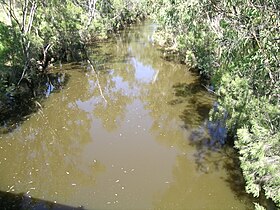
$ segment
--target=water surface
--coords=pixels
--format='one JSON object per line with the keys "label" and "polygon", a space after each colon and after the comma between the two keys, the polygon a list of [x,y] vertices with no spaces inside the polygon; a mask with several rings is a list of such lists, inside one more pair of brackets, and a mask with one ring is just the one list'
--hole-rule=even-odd
{"label": "water surface", "polygon": [[82,206],[86,209],[175,209],[251,209],[250,204],[231,187],[239,184],[238,175],[235,181],[225,166],[231,166],[231,159],[226,152],[205,150],[205,147],[191,144],[192,140],[207,139],[205,131],[202,126],[213,103],[214,98],[202,89],[197,76],[188,70],[186,66],[166,61],[161,57],[161,52],[152,44],[153,24],[150,23],[133,27],[104,43],[96,43],[90,53],[95,71],[88,68],[87,63],[76,65],[72,64],[64,65],[60,71],[70,76],[68,84],[58,93],[48,94],[48,99],[42,103],[42,109],[28,118],[25,122],[12,132],[0,135],[0,190],[4,192],[21,193],[35,198],[75,207]]}

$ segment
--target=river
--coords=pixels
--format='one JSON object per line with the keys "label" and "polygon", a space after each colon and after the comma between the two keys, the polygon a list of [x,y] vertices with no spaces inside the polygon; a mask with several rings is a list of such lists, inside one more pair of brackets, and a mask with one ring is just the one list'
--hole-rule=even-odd
{"label": "river", "polygon": [[[72,207],[82,207],[86,209],[111,209],[132,210],[165,209],[169,210],[186,209],[218,209],[253,209],[252,204],[243,191],[243,185],[239,170],[235,168],[234,152],[230,149],[210,149],[207,144],[208,136],[205,127],[208,112],[215,99],[201,87],[197,75],[188,70],[185,65],[167,61],[160,50],[153,45],[152,36],[156,26],[148,22],[134,26],[122,32],[105,42],[93,44],[90,55],[95,71],[88,68],[87,63],[57,66],[54,70],[69,77],[67,84],[60,91],[50,94],[41,104],[42,108],[37,112],[32,114],[13,131],[0,135],[0,189],[2,193],[9,192],[11,196],[22,193],[28,197]],[[42,205],[39,201],[26,209]]]}

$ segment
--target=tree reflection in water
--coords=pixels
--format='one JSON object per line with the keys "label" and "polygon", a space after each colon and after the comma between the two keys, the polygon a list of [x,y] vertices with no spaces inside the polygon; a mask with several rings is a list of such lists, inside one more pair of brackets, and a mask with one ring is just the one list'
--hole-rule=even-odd
{"label": "tree reflection in water", "polygon": [[[87,87],[80,71],[70,73],[72,77],[78,78],[69,80],[69,87],[61,90],[59,94],[52,94],[42,105],[44,109],[33,115],[20,127],[12,133],[1,136],[1,150],[0,159],[6,161],[1,161],[0,166],[5,169],[5,173],[1,173],[1,183],[6,183],[6,186],[1,184],[1,190],[21,193],[20,189],[27,189],[24,193],[38,198],[70,204],[81,188],[87,188],[88,183],[94,183],[97,175],[107,169],[100,161],[82,156],[85,145],[92,141],[92,138],[89,131],[91,126],[87,113],[77,107],[76,100],[85,100],[88,96],[84,91]],[[64,198],[68,200],[56,200],[60,198],[62,193]],[[45,180],[51,178],[52,184]],[[61,107],[56,107],[58,103]]]}
{"label": "tree reflection in water", "polygon": [[[153,45],[147,42],[153,29],[149,24],[148,27],[135,27],[135,30],[129,30],[103,44],[97,44],[89,54],[97,74],[100,87],[97,84],[95,72],[87,71],[86,64],[78,65],[64,65],[63,70],[71,75],[68,86],[58,94],[51,94],[43,106],[43,110],[35,115],[14,133],[2,137],[5,141],[0,143],[4,150],[0,155],[0,167],[6,170],[0,177],[5,185],[3,190],[27,189],[32,196],[53,200],[75,206],[80,205],[95,207],[108,207],[108,201],[120,208],[136,204],[157,209],[199,209],[211,206],[217,201],[216,207],[232,208],[230,205],[242,206],[239,201],[235,201],[229,188],[219,177],[226,181],[230,180],[224,164],[229,161],[222,150],[209,150],[209,140],[207,131],[203,125],[213,102],[213,97],[204,91],[200,86],[196,75],[186,69],[184,65],[164,61],[161,57],[161,52],[156,50]],[[106,101],[101,97],[99,87],[101,89]],[[145,197],[145,201],[138,200]],[[162,182],[167,178],[166,184]]]}

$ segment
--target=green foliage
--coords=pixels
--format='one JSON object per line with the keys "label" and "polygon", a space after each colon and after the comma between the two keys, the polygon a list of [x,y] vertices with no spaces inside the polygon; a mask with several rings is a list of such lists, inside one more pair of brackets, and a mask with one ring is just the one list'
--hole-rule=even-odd
{"label": "green foliage", "polygon": [[228,135],[235,140],[235,145],[239,152],[243,174],[247,184],[246,191],[258,197],[260,192],[263,189],[267,198],[271,198],[280,207],[280,167],[280,130],[280,113],[279,109],[280,95],[280,68],[279,64],[280,48],[280,15],[279,0],[259,1],[216,1],[196,0],[186,2],[182,0],[159,0],[155,2],[156,13],[155,17],[159,25],[159,31],[156,37],[159,42],[181,55],[181,59],[189,65],[198,67],[200,73],[210,78],[218,97],[218,109],[211,111],[211,120],[226,120]]}
{"label": "green foliage", "polygon": [[104,25],[108,31],[113,31],[117,30],[122,29],[127,25],[139,20],[143,19],[146,16],[147,6],[148,5],[146,0],[132,1],[134,0],[111,0],[105,2],[107,3],[101,2],[97,5],[101,8],[101,16],[106,22]]}
{"label": "green foliage", "polygon": [[243,172],[245,176],[246,184],[246,188],[247,192],[251,193],[258,198],[261,188],[263,188],[266,196],[270,198],[279,204],[280,204],[280,188],[279,184],[280,180],[280,146],[279,142],[280,136],[279,132],[274,134],[270,132],[271,131],[257,124],[259,123],[256,120],[250,132],[248,128],[239,129],[237,134],[239,140],[236,144],[236,146],[240,151],[240,155],[241,165]]}
{"label": "green foliage", "polygon": [[199,1],[187,1],[179,0],[175,1],[163,0],[158,3],[156,11],[156,19],[158,22],[162,35],[156,38],[161,40],[162,44],[167,46],[180,53],[182,61],[186,62],[189,66],[197,66],[201,71],[201,73],[208,77],[212,75],[217,65],[217,60],[218,54],[215,50],[217,46],[216,41],[218,37],[215,31],[211,31],[211,25],[207,24],[201,24],[201,22],[208,19],[209,17],[207,13],[205,13],[205,5]]}
{"label": "green foliage", "polygon": [[265,210],[265,208],[257,203],[253,203],[255,204],[255,209],[258,210]]}
{"label": "green foliage", "polygon": [[[95,37],[105,37],[108,32],[124,28],[127,25],[146,16],[145,12],[148,7],[148,1],[144,0],[135,1],[129,0],[109,0],[105,1],[101,0],[79,1],[67,0],[63,2],[63,6],[61,6],[61,1],[53,0],[40,2],[35,0],[31,1],[26,6],[25,1],[19,0],[14,2],[9,0],[9,2],[1,1],[1,4],[7,13],[12,13],[10,22],[14,23],[10,26],[2,23],[0,29],[4,27],[10,27],[13,32],[18,31],[18,37],[2,35],[6,37],[12,37],[18,40],[12,40],[20,43],[25,46],[29,43],[31,45],[27,52],[30,54],[29,60],[32,57],[39,61],[38,55],[42,54],[44,46],[51,45],[49,52],[54,55],[58,56],[60,59],[71,60],[75,59],[82,49],[84,44],[90,41]],[[11,49],[16,49],[11,43],[6,43],[6,46]],[[29,31],[27,24],[30,19],[32,23]],[[18,54],[23,53],[17,49],[12,54]],[[34,9],[34,18],[30,18],[32,9]],[[26,21],[22,20],[26,15]],[[11,2],[12,10],[9,6]],[[4,57],[0,55],[0,59]],[[33,4],[37,6],[32,7]]]}
{"label": "green foliage", "polygon": [[[146,10],[148,7],[148,0],[140,0],[136,1],[130,0],[66,0],[62,2],[57,0],[40,1],[36,0],[0,0],[1,11],[0,20],[0,110],[3,120],[6,116],[10,117],[9,112],[15,104],[23,104],[21,100],[28,99],[36,95],[36,88],[41,88],[40,79],[49,71],[48,67],[50,63],[56,61],[69,62],[87,59],[86,46],[93,43],[96,39],[100,39],[106,38],[109,33],[124,28],[131,23],[141,19],[146,15]],[[0,121],[0,126],[4,123]]]}
{"label": "green foliage", "polygon": [[22,46],[20,42],[20,32],[16,29],[10,26],[5,25],[4,23],[0,22],[0,100],[2,104],[0,102],[0,112],[1,110],[1,105],[3,106],[7,100],[7,93],[13,94],[15,90],[16,78],[17,80],[15,70],[12,70],[12,65],[16,69],[18,69],[20,65],[23,65],[24,59],[22,52],[23,51]]}
{"label": "green foliage", "polygon": [[83,14],[83,9],[79,5],[75,5],[72,1],[66,1],[65,6],[61,7],[60,2],[54,1],[48,1],[47,5],[42,5],[38,14],[37,23],[40,33],[38,38],[42,40],[42,46],[46,46],[51,43],[50,51],[53,56],[57,56],[59,60],[67,61],[74,60],[78,60],[83,46],[81,34],[84,27],[85,18]]}
{"label": "green foliage", "polygon": [[18,30],[4,24],[5,23],[0,22],[0,68],[3,70],[5,64],[10,66],[14,65],[18,65],[23,63],[22,50],[20,42],[20,34]]}

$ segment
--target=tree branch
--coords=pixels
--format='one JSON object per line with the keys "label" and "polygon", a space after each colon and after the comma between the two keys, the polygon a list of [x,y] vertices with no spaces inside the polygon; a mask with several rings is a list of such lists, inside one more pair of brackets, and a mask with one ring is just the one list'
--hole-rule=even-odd
{"label": "tree branch", "polygon": [[25,34],[29,33],[31,29],[33,22],[34,17],[36,10],[37,5],[36,1],[33,1],[32,4],[32,6],[30,10],[29,20],[28,25],[26,29]]}
{"label": "tree branch", "polygon": [[88,22],[86,26],[86,31],[90,25],[92,21],[93,18],[94,20],[95,16],[95,11],[97,0],[89,0],[88,2],[89,6],[88,4],[89,15]]}
{"label": "tree branch", "polygon": [[91,61],[88,59],[87,61],[89,65],[89,66],[91,69],[95,74],[97,85],[98,86],[101,97],[104,99],[105,103],[107,103],[107,101],[104,95],[101,87],[100,84],[97,71],[95,70],[93,66]]}
{"label": "tree branch", "polygon": [[26,23],[25,24],[27,15],[27,10],[29,3],[29,1],[27,0],[25,0],[24,5],[22,8],[23,12],[22,23],[21,31],[24,32],[25,31],[25,27]]}

